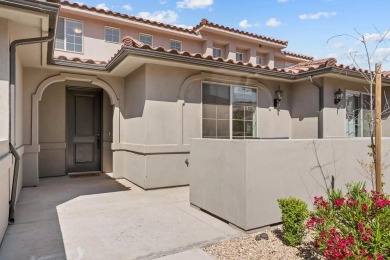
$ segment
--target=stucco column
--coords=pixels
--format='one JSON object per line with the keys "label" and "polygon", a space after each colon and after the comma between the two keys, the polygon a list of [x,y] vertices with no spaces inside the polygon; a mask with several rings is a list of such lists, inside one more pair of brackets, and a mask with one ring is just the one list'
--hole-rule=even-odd
{"label": "stucco column", "polygon": [[120,129],[119,125],[120,115],[120,110],[119,106],[115,105],[114,107],[113,118],[113,143],[118,144],[120,143]]}
{"label": "stucco column", "polygon": [[233,43],[229,43],[226,48],[227,56],[226,54],[226,59],[230,59],[234,61],[236,60],[236,45]]}
{"label": "stucco column", "polygon": [[270,51],[270,52],[266,54],[265,58],[266,58],[265,64],[271,68],[274,68],[275,66],[275,62],[274,51]]}
{"label": "stucco column", "polygon": [[256,49],[252,48],[248,51],[248,53],[249,57],[248,62],[254,65],[259,65],[256,62],[256,55],[257,57]]}
{"label": "stucco column", "polygon": [[212,56],[213,52],[213,44],[212,40],[211,40],[207,38],[206,39],[205,43],[204,41],[203,54],[207,56]]}

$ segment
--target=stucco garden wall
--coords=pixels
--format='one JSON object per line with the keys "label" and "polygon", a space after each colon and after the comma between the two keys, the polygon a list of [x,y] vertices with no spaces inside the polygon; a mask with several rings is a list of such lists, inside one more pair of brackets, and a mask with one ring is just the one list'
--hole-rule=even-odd
{"label": "stucco garden wall", "polygon": [[[334,177],[334,188],[345,188],[345,184],[355,181],[366,181],[368,190],[372,189],[371,182],[365,177],[364,172],[358,163],[358,159],[369,161],[367,156],[369,140],[365,138],[352,139],[292,140],[224,140],[194,139],[191,143],[190,170],[190,202],[194,205],[211,213],[245,230],[250,230],[280,222],[280,211],[277,204],[277,198],[293,196],[302,199],[312,206],[314,196],[325,195],[326,186],[330,187]],[[390,151],[390,139],[386,138],[383,143],[383,153]],[[384,179],[384,183],[390,183],[390,175],[387,171]],[[318,161],[319,161],[326,179],[322,177]],[[384,157],[384,163],[390,163],[390,157]],[[390,185],[385,185],[385,191],[390,193]]]}

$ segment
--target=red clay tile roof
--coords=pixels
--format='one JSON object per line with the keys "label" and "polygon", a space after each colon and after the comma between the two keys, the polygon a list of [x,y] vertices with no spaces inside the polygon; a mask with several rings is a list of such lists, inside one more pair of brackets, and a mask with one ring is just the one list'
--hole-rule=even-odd
{"label": "red clay tile roof", "polygon": [[[188,57],[198,59],[209,60],[224,63],[232,64],[249,67],[289,74],[290,75],[298,75],[302,73],[328,67],[333,67],[342,69],[350,71],[356,71],[366,73],[369,71],[355,68],[356,67],[341,65],[343,64],[336,64],[337,60],[334,58],[323,59],[306,62],[299,63],[293,66],[286,68],[271,68],[267,66],[258,65],[254,65],[250,63],[246,63],[234,61],[230,59],[229,60],[225,60],[221,58],[215,58],[211,56],[207,56],[197,53],[190,53],[186,51],[179,51],[172,49],[166,49],[162,47],[154,47],[143,43],[129,36],[125,36],[122,41],[122,48],[134,48],[147,50],[166,53]],[[53,59],[59,61],[57,60],[68,61],[78,63],[91,64],[103,66],[110,62],[99,61],[95,61],[90,59],[70,58],[63,56],[60,56]],[[390,79],[390,71],[386,71],[388,72],[383,72],[383,77],[389,79]],[[115,56],[122,50],[119,50],[114,56],[111,60],[115,58]]]}
{"label": "red clay tile roof", "polygon": [[54,60],[61,61],[69,61],[79,63],[89,64],[96,65],[105,65],[108,63],[105,61],[100,61],[89,59],[82,59],[78,57],[69,58],[65,56],[61,55],[62,56],[54,57],[53,58]]}
{"label": "red clay tile roof", "polygon": [[154,47],[147,44],[145,44],[129,36],[127,36],[122,39],[123,46],[149,50],[168,53],[178,55],[195,58],[207,60],[211,60],[221,62],[232,64],[240,65],[244,66],[251,67],[273,71],[284,72],[289,73],[290,70],[277,68],[271,68],[267,66],[258,65],[254,65],[251,63],[244,63],[240,61],[234,61],[230,59],[226,60],[225,60],[221,58],[214,58],[214,57],[210,55],[206,56],[199,53],[191,53],[187,51],[178,51],[174,49],[166,49],[162,47]]}
{"label": "red clay tile roof", "polygon": [[77,3],[73,3],[65,0],[45,0],[48,2],[57,3],[62,5],[80,9],[90,11],[107,15],[125,19],[138,22],[152,25],[168,29],[196,35],[197,34],[194,30],[181,27],[158,22],[129,15],[111,11],[112,10],[106,10]]}
{"label": "red clay tile roof", "polygon": [[193,30],[198,32],[201,28],[206,27],[212,27],[223,30],[236,33],[239,34],[244,35],[255,38],[272,42],[286,46],[288,45],[288,41],[280,40],[256,34],[244,31],[229,27],[218,24],[211,22],[204,18],[205,19],[202,19],[200,23],[193,28]]}
{"label": "red clay tile roof", "polygon": [[295,53],[287,51],[281,51],[281,53],[287,55],[295,57],[309,60],[313,60],[313,58],[314,57],[305,55],[301,54]]}
{"label": "red clay tile roof", "polygon": [[293,73],[295,74],[299,74],[299,73],[308,71],[321,68],[327,67],[331,67],[336,65],[337,60],[334,58],[329,58],[327,59],[323,59],[306,62],[299,63],[287,68],[288,69]]}

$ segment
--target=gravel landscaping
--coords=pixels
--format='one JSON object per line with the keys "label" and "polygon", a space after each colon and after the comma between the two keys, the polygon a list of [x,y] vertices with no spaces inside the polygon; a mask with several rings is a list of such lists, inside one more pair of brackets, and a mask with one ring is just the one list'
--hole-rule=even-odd
{"label": "gravel landscaping", "polygon": [[[278,228],[257,233],[251,234],[247,236],[234,239],[209,246],[203,249],[206,252],[210,254],[217,259],[229,260],[233,260],[241,259],[239,260],[258,259],[273,259],[294,260],[303,259],[320,260],[324,259],[313,250],[312,242],[307,234],[302,245],[298,247],[293,247],[287,246],[283,243],[282,232],[281,228],[279,226]],[[268,240],[266,239],[268,235]]]}

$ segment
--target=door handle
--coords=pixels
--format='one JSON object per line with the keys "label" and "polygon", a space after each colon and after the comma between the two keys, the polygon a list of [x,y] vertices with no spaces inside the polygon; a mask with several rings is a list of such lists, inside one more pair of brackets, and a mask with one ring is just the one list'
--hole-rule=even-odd
{"label": "door handle", "polygon": [[100,134],[97,134],[97,148],[100,149],[101,143],[100,144],[101,141]]}

